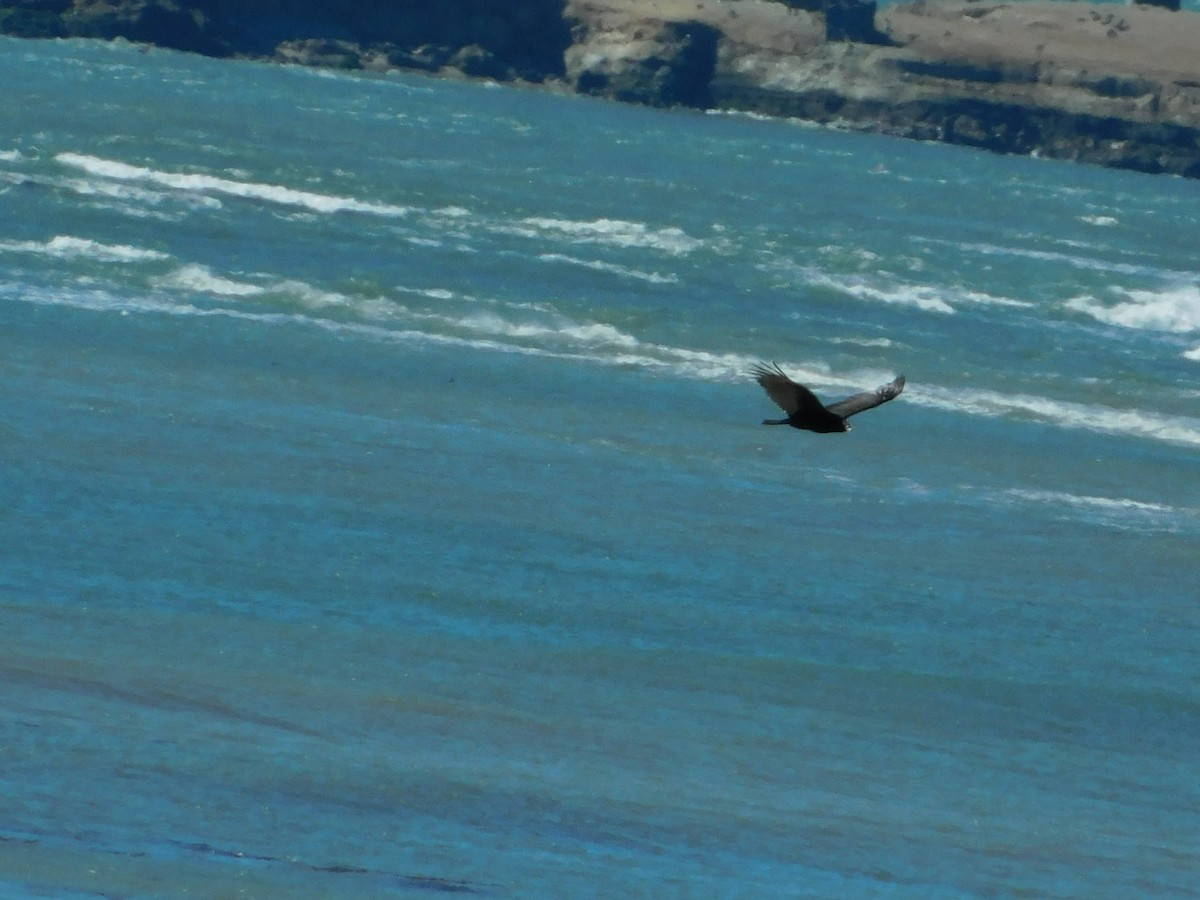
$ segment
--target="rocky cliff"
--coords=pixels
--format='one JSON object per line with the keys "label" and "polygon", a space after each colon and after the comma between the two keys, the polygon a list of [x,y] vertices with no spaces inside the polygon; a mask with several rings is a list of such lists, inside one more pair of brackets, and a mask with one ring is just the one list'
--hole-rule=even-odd
{"label": "rocky cliff", "polygon": [[214,55],[239,55],[297,63],[378,69],[400,67],[548,84],[609,98],[656,105],[745,110],[915,138],[964,144],[1004,153],[1038,154],[1147,171],[1200,176],[1200,14],[1150,7],[1067,1],[918,0],[877,12],[872,0],[422,0],[35,0],[0,0],[0,31],[27,37],[117,37]]}
{"label": "rocky cliff", "polygon": [[538,81],[561,74],[563,54],[570,40],[570,27],[564,16],[564,0],[436,0],[142,0],[0,0],[0,32],[23,37],[116,37],[215,56],[245,56],[353,68],[414,68],[432,70],[455,67],[477,76]]}
{"label": "rocky cliff", "polygon": [[566,77],[578,90],[666,104],[689,101],[656,88],[674,84],[662,71],[710,72],[700,105],[799,118],[842,127],[973,146],[1004,153],[1036,154],[1140,170],[1200,176],[1200,15],[1151,7],[1065,2],[989,2],[985,0],[925,0],[888,7],[845,35],[846,6],[834,7],[841,24],[832,28],[830,10],[815,5],[754,0],[569,0],[567,11],[577,24],[566,57]]}

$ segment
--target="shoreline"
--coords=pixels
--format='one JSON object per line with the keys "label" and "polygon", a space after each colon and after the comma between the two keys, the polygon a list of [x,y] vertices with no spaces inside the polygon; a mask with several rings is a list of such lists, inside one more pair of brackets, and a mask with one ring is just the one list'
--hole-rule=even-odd
{"label": "shoreline", "polygon": [[286,17],[283,0],[267,1],[251,13],[227,0],[115,0],[101,4],[78,0],[0,1],[0,32],[19,37],[115,38],[212,56],[352,70],[405,70],[547,88],[645,105],[754,113],[913,139],[950,143],[1002,153],[1071,160],[1150,173],[1200,177],[1200,66],[1193,50],[1200,45],[1200,13],[1069,0],[1024,0],[1014,3],[967,0],[917,0],[876,10],[871,3],[847,0],[520,0],[499,13],[471,0],[448,0],[443,10],[421,14],[419,5],[366,0],[354,11],[303,20]]}

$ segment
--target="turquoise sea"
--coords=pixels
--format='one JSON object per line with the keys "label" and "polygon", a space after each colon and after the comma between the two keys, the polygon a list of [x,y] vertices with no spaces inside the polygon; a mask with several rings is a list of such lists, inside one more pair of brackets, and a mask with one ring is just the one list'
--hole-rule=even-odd
{"label": "turquoise sea", "polygon": [[[542,92],[405,76],[373,77],[200,58],[115,44],[0,40],[0,896],[9,897],[636,897],[1184,897],[1200,887],[1200,184],[725,115],[655,111]],[[906,393],[833,436],[759,425],[778,413],[747,372],[770,360],[832,400],[906,374]]]}

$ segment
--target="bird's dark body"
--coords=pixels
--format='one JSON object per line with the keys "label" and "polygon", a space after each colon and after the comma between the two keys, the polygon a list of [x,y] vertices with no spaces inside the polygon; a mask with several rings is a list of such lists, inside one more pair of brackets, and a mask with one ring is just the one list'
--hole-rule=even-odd
{"label": "bird's dark body", "polygon": [[765,425],[789,425],[798,429],[822,433],[841,433],[851,430],[847,419],[854,414],[876,407],[896,397],[903,391],[905,380],[903,375],[873,391],[861,393],[832,404],[827,407],[805,386],[793,381],[776,364],[772,367],[760,364],[753,367],[752,374],[775,403],[788,414],[787,418],[762,420]]}
{"label": "bird's dark body", "polygon": [[788,425],[795,428],[820,433],[839,433],[849,431],[851,426],[841,417],[824,411],[824,415],[789,416],[783,419],[763,419],[763,425]]}

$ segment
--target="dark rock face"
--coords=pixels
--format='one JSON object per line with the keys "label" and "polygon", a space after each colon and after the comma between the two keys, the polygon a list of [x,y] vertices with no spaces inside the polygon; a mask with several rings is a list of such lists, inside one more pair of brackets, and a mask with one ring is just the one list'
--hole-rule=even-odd
{"label": "dark rock face", "polygon": [[832,41],[851,41],[874,44],[885,44],[890,43],[889,39],[876,29],[874,22],[878,5],[872,0],[868,3],[861,0],[831,0],[826,5],[824,11],[826,19],[826,38]]}
{"label": "dark rock face", "polygon": [[611,69],[585,68],[571,73],[576,90],[588,94],[661,107],[680,106],[707,108],[712,102],[710,85],[716,64],[719,31],[701,22],[664,23],[656,32],[641,35],[647,52],[639,58],[624,60],[620,66]]}
{"label": "dark rock face", "polygon": [[99,0],[77,0],[62,16],[63,26],[67,36],[108,39],[122,37],[132,41],[150,43],[170,48],[212,54],[220,51],[220,46],[208,33],[204,16],[199,10],[186,8],[173,0],[137,0],[110,4]]}
{"label": "dark rock face", "polygon": [[0,9],[0,31],[17,37],[38,38],[53,38],[66,36],[66,30],[62,21],[62,14],[72,5],[71,0],[13,0]]}
{"label": "dark rock face", "polygon": [[[570,32],[563,15],[565,0],[522,0],[518,3],[498,3],[490,0],[252,0],[189,0],[188,5],[201,11],[229,52],[270,55],[283,40],[327,39],[348,41],[367,47],[386,47],[403,59],[406,53],[424,58],[428,63],[470,47],[479,48],[466,56],[474,70],[488,73],[485,77],[515,77],[538,81],[563,74],[563,53],[570,41]],[[493,61],[479,67],[474,64],[485,54]]]}
{"label": "dark rock face", "polygon": [[276,47],[275,58],[280,62],[337,69],[350,70],[364,68],[361,49],[358,45],[347,41],[318,38],[314,39],[287,41],[282,42]]}
{"label": "dark rock face", "polygon": [[896,103],[848,97],[836,91],[779,92],[747,89],[718,91],[717,99],[724,106],[854,128],[857,122],[862,130],[916,139],[957,144],[1004,154],[1039,155],[1155,174],[1167,173],[1200,178],[1200,128],[1168,123],[1141,123],[1118,118],[1032,107],[1022,104],[968,99],[918,100]]}
{"label": "dark rock face", "polygon": [[447,60],[446,65],[460,71],[469,77],[501,80],[513,76],[505,62],[493,52],[478,44],[471,44],[460,49]]}
{"label": "dark rock face", "polygon": [[[109,39],[116,37],[210,55],[273,56],[282,45],[281,57],[288,61],[353,67],[353,55],[374,60],[391,54],[398,61],[413,60],[419,68],[438,68],[449,63],[453,55],[471,48],[462,59],[472,75],[538,81],[563,75],[563,54],[570,41],[570,29],[564,18],[565,0],[524,0],[502,4],[489,0],[197,0],[0,0],[0,32],[23,37],[83,37]],[[318,42],[343,41],[338,48]]]}
{"label": "dark rock face", "polygon": [[875,22],[877,3],[873,0],[780,0],[788,8],[823,13],[826,25],[826,39],[830,41],[852,41],[871,44],[889,44],[891,39],[876,29]]}

